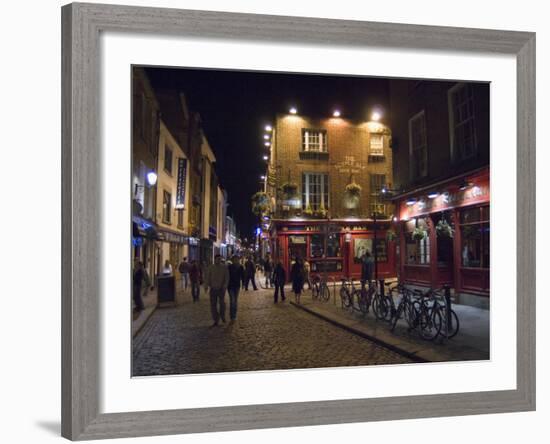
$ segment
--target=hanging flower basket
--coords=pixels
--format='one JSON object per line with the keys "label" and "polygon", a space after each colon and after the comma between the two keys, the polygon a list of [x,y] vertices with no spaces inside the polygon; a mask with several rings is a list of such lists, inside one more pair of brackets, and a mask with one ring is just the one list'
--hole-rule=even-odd
{"label": "hanging flower basket", "polygon": [[260,216],[268,212],[270,207],[269,202],[269,198],[265,192],[257,192],[252,196],[251,201],[252,211],[255,215]]}
{"label": "hanging flower basket", "polygon": [[361,186],[357,183],[353,182],[345,186],[345,193],[351,196],[355,196],[359,197],[361,193],[362,189]]}
{"label": "hanging flower basket", "polygon": [[299,186],[295,183],[291,182],[287,182],[281,185],[281,190],[286,196],[291,197],[295,195]]}
{"label": "hanging flower basket", "polygon": [[428,235],[427,231],[425,229],[418,227],[416,228],[415,228],[412,234],[412,239],[416,241],[417,240],[424,240]]}
{"label": "hanging flower basket", "polygon": [[451,226],[446,220],[442,219],[437,223],[436,228],[436,232],[438,237],[440,237],[453,238],[454,234],[454,230]]}

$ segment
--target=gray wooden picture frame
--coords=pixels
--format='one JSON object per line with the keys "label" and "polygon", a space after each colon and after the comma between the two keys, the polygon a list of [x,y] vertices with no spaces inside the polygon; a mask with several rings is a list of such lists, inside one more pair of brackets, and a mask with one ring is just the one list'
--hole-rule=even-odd
{"label": "gray wooden picture frame", "polygon": [[[535,37],[534,33],[306,18],[75,3],[62,7],[62,410],[62,436],[75,440],[313,425],[535,410]],[[101,259],[100,192],[101,185],[99,80],[100,76],[100,59],[99,34],[106,31],[206,37],[229,39],[327,45],[334,47],[358,47],[367,46],[508,54],[517,57],[517,386],[515,390],[275,404],[102,414],[99,410],[100,263]]]}

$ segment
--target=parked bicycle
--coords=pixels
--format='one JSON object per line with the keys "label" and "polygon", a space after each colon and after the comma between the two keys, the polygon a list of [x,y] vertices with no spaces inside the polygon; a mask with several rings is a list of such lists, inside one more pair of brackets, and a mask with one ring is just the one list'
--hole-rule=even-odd
{"label": "parked bicycle", "polygon": [[317,274],[312,276],[311,281],[312,289],[311,287],[312,295],[312,299],[317,299],[325,302],[329,301],[331,295],[329,287],[326,279],[327,278]]}

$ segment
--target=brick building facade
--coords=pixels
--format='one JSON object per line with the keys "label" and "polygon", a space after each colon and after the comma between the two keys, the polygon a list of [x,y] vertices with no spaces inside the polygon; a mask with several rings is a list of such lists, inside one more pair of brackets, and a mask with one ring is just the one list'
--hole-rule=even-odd
{"label": "brick building facade", "polygon": [[392,165],[391,133],[388,127],[382,123],[373,121],[354,121],[338,117],[318,118],[289,114],[277,116],[266,143],[269,147],[268,171],[265,177],[264,189],[268,196],[269,210],[262,223],[264,243],[269,245],[264,251],[268,250],[281,259],[288,270],[294,257],[298,256],[309,260],[313,272],[327,271],[335,277],[346,276],[357,277],[360,272],[359,255],[368,250],[374,253],[373,243],[376,236],[378,265],[377,271],[381,277],[394,276],[394,245],[386,241],[386,231],[389,227],[393,209],[389,203],[381,199],[383,189],[391,186],[393,180]]}

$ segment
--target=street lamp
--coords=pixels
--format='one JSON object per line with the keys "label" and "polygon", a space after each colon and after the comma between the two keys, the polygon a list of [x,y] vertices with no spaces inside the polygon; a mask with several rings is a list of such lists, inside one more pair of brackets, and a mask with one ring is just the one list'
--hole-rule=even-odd
{"label": "street lamp", "polygon": [[291,107],[289,111],[289,113],[294,115],[297,114],[297,110],[296,107]]}
{"label": "street lamp", "polygon": [[[153,171],[151,171],[146,174],[146,182],[149,187],[151,187],[155,185],[157,181],[157,174]],[[139,189],[144,189],[146,185],[141,185],[137,183],[135,185],[134,194],[138,195],[137,194]]]}

